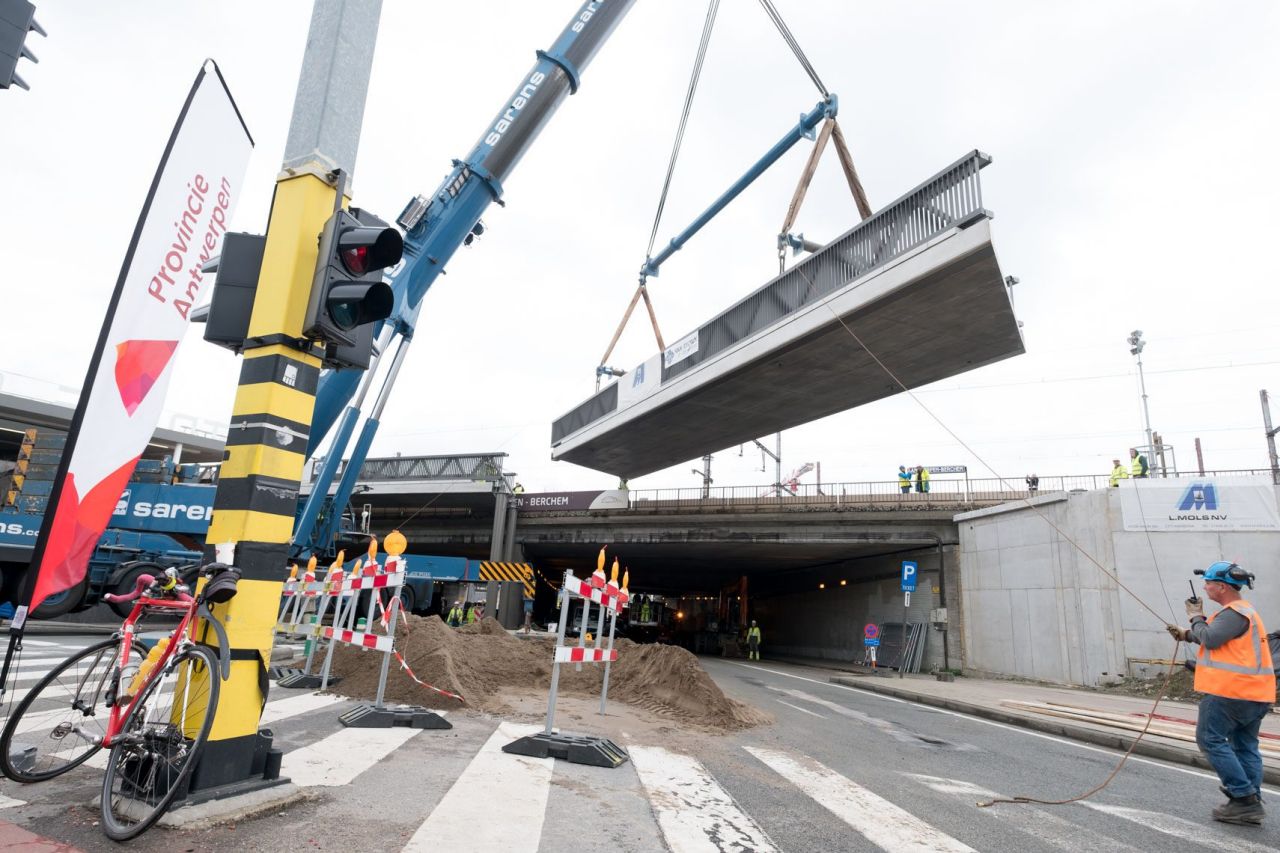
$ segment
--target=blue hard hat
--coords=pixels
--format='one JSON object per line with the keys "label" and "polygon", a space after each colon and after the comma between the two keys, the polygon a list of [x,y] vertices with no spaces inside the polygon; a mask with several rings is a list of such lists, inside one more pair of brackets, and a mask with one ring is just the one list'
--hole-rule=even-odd
{"label": "blue hard hat", "polygon": [[1215,581],[1225,583],[1239,589],[1247,585],[1252,588],[1253,575],[1232,562],[1228,561],[1216,561],[1206,568],[1195,570],[1195,574],[1202,575],[1205,581]]}

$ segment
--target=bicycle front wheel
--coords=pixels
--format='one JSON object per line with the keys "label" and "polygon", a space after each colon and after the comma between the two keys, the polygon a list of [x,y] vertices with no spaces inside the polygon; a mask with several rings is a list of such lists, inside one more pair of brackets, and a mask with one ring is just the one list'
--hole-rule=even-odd
{"label": "bicycle front wheel", "polygon": [[177,653],[167,666],[150,678],[112,745],[104,780],[101,801],[102,826],[106,835],[117,842],[134,838],[149,829],[165,812],[185,785],[208,737],[216,711],[221,683],[215,655],[205,647],[195,645]]}
{"label": "bicycle front wheel", "polygon": [[[83,763],[99,749],[106,731],[110,708],[107,704],[109,689],[118,661],[120,640],[112,638],[89,646],[60,663],[23,696],[0,736],[0,772],[14,781],[25,783],[44,781],[60,775]],[[135,643],[132,647],[136,664],[145,657],[145,650]]]}

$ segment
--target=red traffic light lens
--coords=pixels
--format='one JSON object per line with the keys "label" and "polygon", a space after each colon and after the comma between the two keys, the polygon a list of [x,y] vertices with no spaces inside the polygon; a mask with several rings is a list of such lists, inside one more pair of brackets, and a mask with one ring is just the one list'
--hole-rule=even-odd
{"label": "red traffic light lens", "polygon": [[393,266],[401,260],[403,245],[400,233],[395,228],[356,227],[342,230],[338,237],[338,254],[344,267],[354,276],[359,277]]}
{"label": "red traffic light lens", "polygon": [[345,267],[353,274],[359,276],[363,276],[368,270],[368,246],[364,245],[358,246],[346,249],[342,253],[342,260]]}

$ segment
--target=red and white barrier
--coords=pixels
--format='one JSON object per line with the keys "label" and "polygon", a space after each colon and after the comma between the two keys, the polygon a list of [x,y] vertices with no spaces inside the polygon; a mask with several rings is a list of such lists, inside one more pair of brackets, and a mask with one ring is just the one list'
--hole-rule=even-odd
{"label": "red and white barrier", "polygon": [[572,662],[576,663],[587,662],[613,662],[617,660],[617,649],[601,649],[558,646],[555,651],[555,662]]}
{"label": "red and white barrier", "polygon": [[[604,663],[605,671],[602,687],[600,713],[604,713],[607,696],[609,665],[619,659],[613,645],[618,614],[629,597],[627,586],[629,575],[625,576],[620,586],[618,582],[618,561],[614,561],[611,576],[606,580],[604,572],[604,549],[600,553],[596,570],[589,579],[583,580],[566,570],[561,587],[560,616],[553,658],[552,675],[544,735],[551,737],[553,733],[555,706],[559,680],[559,667],[561,663],[573,663],[579,670],[584,663]],[[577,646],[565,645],[568,618],[575,598],[581,599],[583,603]],[[586,646],[586,634],[589,629],[592,602],[600,606],[593,647]],[[601,648],[606,614],[610,621],[607,647]]]}

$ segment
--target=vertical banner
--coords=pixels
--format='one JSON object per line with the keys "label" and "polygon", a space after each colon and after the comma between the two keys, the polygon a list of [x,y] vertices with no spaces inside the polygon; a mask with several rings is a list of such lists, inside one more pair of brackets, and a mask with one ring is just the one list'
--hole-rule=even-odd
{"label": "vertical banner", "polygon": [[30,606],[15,615],[15,627],[49,596],[73,588],[85,578],[88,562],[159,420],[176,351],[189,325],[190,312],[210,282],[200,271],[202,264],[218,254],[234,207],[240,197],[253,141],[215,63],[209,59],[199,72],[169,138],[127,250],[77,406],[50,499],[19,601]]}

